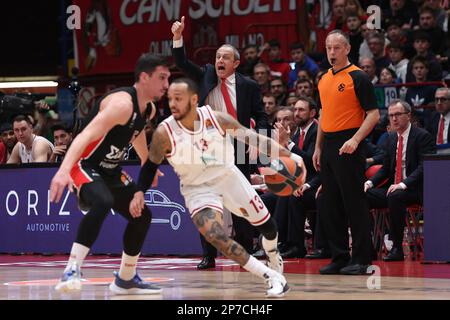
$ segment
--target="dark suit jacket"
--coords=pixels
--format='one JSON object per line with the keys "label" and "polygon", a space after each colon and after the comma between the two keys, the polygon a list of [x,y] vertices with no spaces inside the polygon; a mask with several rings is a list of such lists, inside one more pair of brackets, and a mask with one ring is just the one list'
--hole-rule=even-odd
{"label": "dark suit jacket", "polygon": [[313,122],[306,135],[304,139],[303,149],[301,151],[298,147],[298,144],[300,136],[300,130],[297,130],[296,134],[293,136],[292,141],[296,144],[290,151],[301,156],[305,164],[307,171],[306,183],[309,183],[317,174],[317,173],[313,166],[312,157],[314,153],[317,135],[317,130],[318,126],[316,122]]}
{"label": "dark suit jacket", "polygon": [[[254,119],[256,123],[256,129],[269,129],[268,121],[268,117],[264,109],[260,89],[256,82],[236,72],[236,85],[237,117],[239,122],[246,127],[250,127],[250,118]],[[185,47],[172,49],[175,60],[176,66],[181,70],[189,77],[196,81],[200,87],[199,105],[204,105],[208,94],[218,85],[218,78],[216,73],[215,66],[211,64],[207,64],[201,67],[188,60],[185,53]]]}
{"label": "dark suit jacket", "polygon": [[[421,198],[423,193],[423,154],[431,154],[436,152],[436,147],[435,142],[431,135],[424,129],[415,127],[411,127],[407,143],[406,152],[406,177],[402,182],[406,185],[408,189],[418,191]],[[378,185],[388,177],[388,185],[394,184],[395,178],[395,173],[397,146],[398,137],[396,132],[394,132],[389,134],[386,145],[386,155],[382,166],[378,172],[370,179],[375,186]]]}
{"label": "dark suit jacket", "polygon": [[[431,116],[431,118],[426,129],[432,136],[435,142],[437,142],[437,134],[438,134],[440,118],[441,114],[437,112],[434,112]],[[450,142],[450,123],[449,125],[449,129],[447,135],[448,142]]]}

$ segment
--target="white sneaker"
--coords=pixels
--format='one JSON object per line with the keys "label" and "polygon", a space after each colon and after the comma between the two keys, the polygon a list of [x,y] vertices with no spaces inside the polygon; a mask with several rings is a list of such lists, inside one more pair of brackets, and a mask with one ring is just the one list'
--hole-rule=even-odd
{"label": "white sneaker", "polygon": [[80,269],[76,262],[71,267],[68,271],[64,273],[58,284],[55,286],[55,290],[61,292],[69,293],[70,292],[76,292],[80,291],[82,286],[81,283],[81,274]]}
{"label": "white sneaker", "polygon": [[284,276],[278,273],[275,274],[267,277],[265,281],[268,286],[268,289],[265,296],[275,298],[283,297],[285,293],[287,293],[290,289]]}
{"label": "white sneaker", "polygon": [[280,254],[279,250],[276,249],[271,251],[266,251],[266,254],[268,258],[267,261],[267,266],[273,270],[281,274],[283,274],[284,268],[283,260]]}

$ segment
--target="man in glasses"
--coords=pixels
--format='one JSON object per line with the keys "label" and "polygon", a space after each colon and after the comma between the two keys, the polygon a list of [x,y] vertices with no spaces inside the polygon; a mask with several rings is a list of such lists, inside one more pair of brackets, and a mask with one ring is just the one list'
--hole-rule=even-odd
{"label": "man in glasses", "polygon": [[427,129],[436,140],[436,144],[439,145],[446,144],[450,143],[450,88],[443,87],[436,90],[435,95],[435,112],[432,116],[430,121],[427,127]]}
{"label": "man in glasses", "polygon": [[[386,145],[386,156],[382,166],[378,172],[363,185],[371,208],[389,208],[390,220],[390,239],[393,243],[393,247],[383,261],[404,261],[404,255],[402,245],[406,209],[409,205],[422,203],[423,199],[423,155],[432,153],[436,150],[434,138],[425,130],[411,125],[411,106],[406,102],[398,99],[392,101],[388,108],[388,114],[392,131],[389,135]],[[387,178],[387,183],[381,185]]]}

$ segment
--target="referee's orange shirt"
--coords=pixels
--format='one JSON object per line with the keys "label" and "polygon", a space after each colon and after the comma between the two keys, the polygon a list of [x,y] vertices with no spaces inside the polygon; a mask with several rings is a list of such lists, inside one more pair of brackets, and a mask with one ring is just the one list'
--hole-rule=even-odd
{"label": "referee's orange shirt", "polygon": [[320,125],[323,132],[336,132],[360,127],[365,118],[366,111],[378,108],[375,95],[374,88],[366,73],[352,64],[335,72],[331,68],[320,79],[318,85],[320,104],[322,108]]}

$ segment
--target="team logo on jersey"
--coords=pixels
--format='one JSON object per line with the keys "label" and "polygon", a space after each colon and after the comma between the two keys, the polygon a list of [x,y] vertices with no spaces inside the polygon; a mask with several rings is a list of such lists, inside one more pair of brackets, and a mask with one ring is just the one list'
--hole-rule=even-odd
{"label": "team logo on jersey", "polygon": [[343,92],[345,88],[345,84],[341,83],[340,85],[339,83],[338,90],[339,92]]}
{"label": "team logo on jersey", "polygon": [[214,127],[210,119],[206,119],[205,122],[205,126],[207,130],[211,130],[215,128]]}

